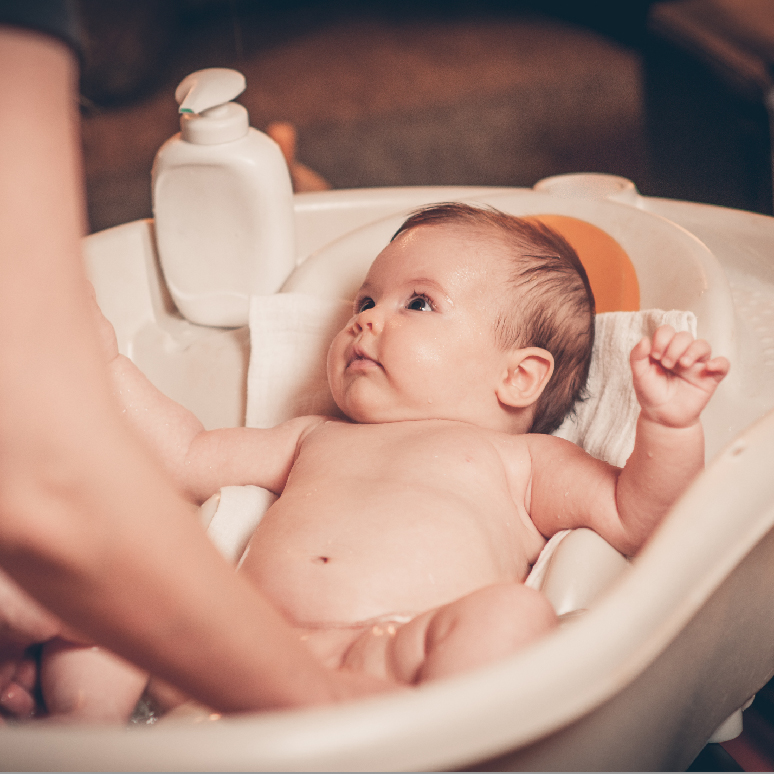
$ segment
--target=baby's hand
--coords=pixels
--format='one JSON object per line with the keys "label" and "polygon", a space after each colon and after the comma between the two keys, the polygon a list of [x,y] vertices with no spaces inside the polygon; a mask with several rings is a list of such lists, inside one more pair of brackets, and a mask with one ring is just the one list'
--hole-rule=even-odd
{"label": "baby's hand", "polygon": [[716,388],[729,371],[730,363],[725,357],[711,358],[711,347],[704,339],[696,339],[688,332],[676,333],[671,326],[662,326],[654,333],[652,341],[646,337],[635,346],[630,356],[634,387],[641,409],[641,416],[660,424],[672,427],[687,427],[696,423]]}

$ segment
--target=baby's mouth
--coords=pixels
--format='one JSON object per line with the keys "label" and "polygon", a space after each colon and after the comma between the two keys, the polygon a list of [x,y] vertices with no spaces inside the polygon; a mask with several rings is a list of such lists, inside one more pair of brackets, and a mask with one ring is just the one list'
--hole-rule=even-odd
{"label": "baby's mouth", "polygon": [[352,352],[347,365],[347,369],[362,370],[375,367],[381,368],[381,364],[359,347],[355,347]]}

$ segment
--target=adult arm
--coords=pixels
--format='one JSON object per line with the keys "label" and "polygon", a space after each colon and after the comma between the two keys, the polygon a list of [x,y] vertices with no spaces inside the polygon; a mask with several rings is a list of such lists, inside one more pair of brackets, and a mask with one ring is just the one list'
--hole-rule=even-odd
{"label": "adult arm", "polygon": [[81,633],[183,689],[194,698],[220,710],[244,710],[321,703],[377,690],[379,683],[321,669],[299,642],[283,618],[242,578],[234,574],[197,527],[194,511],[121,416],[110,390],[90,308],[89,291],[80,255],[84,221],[75,93],[76,63],[70,48],[52,37],[0,26],[0,383],[0,565],[32,596]]}

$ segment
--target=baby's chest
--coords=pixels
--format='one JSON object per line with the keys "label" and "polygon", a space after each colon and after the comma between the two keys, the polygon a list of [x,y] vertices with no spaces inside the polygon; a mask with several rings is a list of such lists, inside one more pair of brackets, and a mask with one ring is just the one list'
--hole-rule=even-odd
{"label": "baby's chest", "polygon": [[289,489],[313,487],[318,494],[327,493],[335,500],[375,503],[385,501],[384,507],[389,508],[391,503],[409,504],[428,513],[437,512],[439,508],[450,508],[467,513],[483,525],[496,526],[497,522],[521,523],[528,518],[524,509],[524,497],[529,475],[528,458],[522,465],[517,456],[505,463],[498,447],[486,433],[459,423],[443,422],[408,422],[385,425],[351,425],[333,423],[312,434],[303,445],[288,482]]}
{"label": "baby's chest", "polygon": [[506,469],[501,455],[486,433],[457,423],[419,422],[404,422],[385,425],[351,425],[343,423],[329,423],[311,435],[303,444],[295,467],[313,473],[316,469],[328,475],[337,474],[345,477],[352,474],[376,476],[387,481],[418,477],[427,484],[437,481],[447,482],[451,478],[462,487],[484,480],[493,485],[506,485]]}
{"label": "baby's chest", "polygon": [[293,555],[326,556],[328,570],[341,558],[367,566],[410,566],[429,571],[436,580],[447,571],[455,576],[466,567],[465,577],[475,568],[476,579],[488,582],[523,577],[533,553],[529,519],[523,506],[523,494],[516,498],[496,446],[463,428],[440,424],[409,423],[412,426],[322,426],[322,432],[311,433],[302,446],[283,494],[263,528],[264,537],[293,542]]}

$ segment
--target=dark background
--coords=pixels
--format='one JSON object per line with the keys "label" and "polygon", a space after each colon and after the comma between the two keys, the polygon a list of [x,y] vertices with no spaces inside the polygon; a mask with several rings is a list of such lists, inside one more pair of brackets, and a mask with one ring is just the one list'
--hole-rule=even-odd
{"label": "dark background", "polygon": [[[768,24],[774,42],[773,0],[674,0],[670,2],[595,0],[479,0],[375,0],[80,0],[85,44],[83,76],[83,130],[90,224],[93,231],[150,214],[150,169],[157,147],[178,129],[173,88],[190,71],[209,66],[235,67],[247,75],[248,89],[240,98],[258,129],[275,120],[289,120],[299,128],[299,158],[338,188],[446,184],[531,186],[544,176],[575,171],[607,172],[632,178],[643,193],[771,212],[771,172],[768,118],[763,98],[767,83],[724,70],[691,39],[705,27],[728,38],[729,16],[736,14],[757,35]],[[753,41],[752,50],[766,71],[769,50]],[[751,47],[743,35],[730,38],[739,51]]]}

